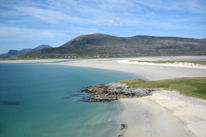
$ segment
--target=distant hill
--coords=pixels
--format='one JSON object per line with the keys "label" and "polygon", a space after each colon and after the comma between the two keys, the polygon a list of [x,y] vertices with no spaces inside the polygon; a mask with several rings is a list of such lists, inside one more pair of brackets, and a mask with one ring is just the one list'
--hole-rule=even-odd
{"label": "distant hill", "polygon": [[44,49],[53,48],[51,46],[47,45],[41,45],[33,49],[29,49],[15,50],[9,50],[8,53],[2,54],[1,53],[0,58],[6,58],[13,57],[26,53],[33,51],[35,51]]}
{"label": "distant hill", "polygon": [[126,57],[143,56],[176,55],[206,55],[206,40],[204,39],[185,38],[173,37],[167,37],[145,36],[122,37],[118,37],[104,34],[90,34],[88,35],[83,35],[75,38],[71,40],[59,47],[55,48],[49,48],[31,52],[18,56],[18,58],[64,58],[87,57]]}

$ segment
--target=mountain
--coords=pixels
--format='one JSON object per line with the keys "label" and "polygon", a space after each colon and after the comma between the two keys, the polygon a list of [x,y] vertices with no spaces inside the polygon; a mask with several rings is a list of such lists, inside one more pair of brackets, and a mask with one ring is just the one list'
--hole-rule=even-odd
{"label": "mountain", "polygon": [[44,49],[27,53],[22,55],[18,56],[18,58],[65,58],[88,57],[122,57],[146,56],[169,55],[206,55],[206,40],[204,39],[185,38],[175,37],[166,37],[148,36],[144,36],[140,35],[131,37],[119,37],[103,34],[91,34],[87,35],[83,35],[75,38],[71,40],[59,47],[55,48]]}
{"label": "mountain", "polygon": [[13,57],[26,53],[34,51],[36,51],[44,49],[53,48],[51,46],[47,45],[41,45],[33,49],[29,49],[15,50],[9,50],[8,53],[4,54],[2,54],[1,53],[0,58],[6,58]]}
{"label": "mountain", "polygon": [[34,51],[45,49],[52,48],[51,46],[47,45],[40,45],[35,48],[31,50]]}

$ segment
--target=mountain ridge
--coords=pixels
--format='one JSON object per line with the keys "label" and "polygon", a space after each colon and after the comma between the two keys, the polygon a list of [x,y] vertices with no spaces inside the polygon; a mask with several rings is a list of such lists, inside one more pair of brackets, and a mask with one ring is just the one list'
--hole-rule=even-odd
{"label": "mountain ridge", "polygon": [[71,40],[56,48],[52,48],[35,51],[31,52],[18,56],[20,58],[71,58],[92,57],[90,58],[97,57],[125,57],[146,56],[153,56],[176,55],[206,55],[206,43],[205,39],[186,38],[176,37],[151,36],[143,35],[138,35],[130,37],[119,37],[106,34],[98,33],[93,34],[88,34],[79,36]]}
{"label": "mountain ridge", "polygon": [[53,48],[51,46],[47,45],[40,45],[36,47],[32,49],[32,48],[25,49],[19,50],[14,50],[12,49],[10,50],[6,53],[0,55],[0,58],[8,58],[17,56],[25,53],[39,50],[50,48]]}

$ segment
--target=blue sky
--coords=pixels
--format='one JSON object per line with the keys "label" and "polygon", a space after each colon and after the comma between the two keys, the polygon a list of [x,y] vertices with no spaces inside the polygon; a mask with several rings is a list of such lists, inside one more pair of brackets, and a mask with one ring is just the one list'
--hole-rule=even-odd
{"label": "blue sky", "polygon": [[105,33],[118,36],[150,35],[161,36],[178,36],[182,37],[205,38],[206,36],[206,0],[0,0],[0,53],[8,51],[10,49],[15,49],[32,48],[42,44],[48,44],[55,47],[59,46],[78,35],[92,33]]}

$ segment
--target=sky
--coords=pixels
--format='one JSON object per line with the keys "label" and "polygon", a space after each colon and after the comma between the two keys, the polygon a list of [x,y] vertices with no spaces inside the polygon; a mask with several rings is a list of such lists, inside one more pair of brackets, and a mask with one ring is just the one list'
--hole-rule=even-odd
{"label": "sky", "polygon": [[11,49],[16,49],[33,48],[42,44],[47,44],[56,47],[61,45],[75,37],[83,34],[100,33],[104,33],[112,35],[125,37],[137,35],[168,36],[172,36],[196,38],[206,38],[206,0],[0,0],[0,53],[6,52]]}

